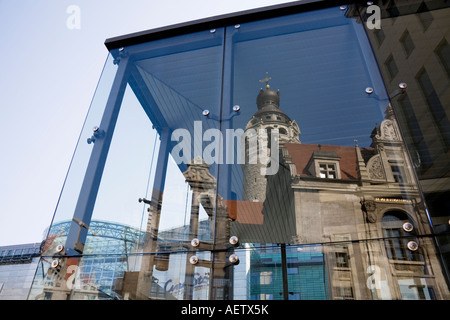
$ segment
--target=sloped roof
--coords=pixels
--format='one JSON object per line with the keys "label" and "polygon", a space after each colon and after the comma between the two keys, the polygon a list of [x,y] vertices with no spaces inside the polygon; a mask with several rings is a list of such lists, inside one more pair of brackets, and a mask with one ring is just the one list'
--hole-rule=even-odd
{"label": "sloped roof", "polygon": [[[308,164],[314,152],[320,151],[324,154],[326,153],[330,154],[334,153],[340,158],[339,163],[341,174],[341,179],[346,180],[357,180],[358,178],[357,156],[355,147],[311,144],[285,143],[284,146],[288,151],[293,163],[295,164],[298,175],[305,177],[314,177],[308,170]],[[360,148],[365,161],[367,161],[367,158],[374,154],[374,150],[370,148]]]}

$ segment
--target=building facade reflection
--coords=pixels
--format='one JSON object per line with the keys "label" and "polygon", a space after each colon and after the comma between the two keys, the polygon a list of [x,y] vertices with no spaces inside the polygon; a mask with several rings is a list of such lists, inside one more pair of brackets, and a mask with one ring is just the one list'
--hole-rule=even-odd
{"label": "building facade reflection", "polygon": [[[175,299],[179,300],[282,299],[450,299],[448,281],[441,254],[442,239],[436,237],[415,159],[411,154],[410,137],[404,133],[394,97],[387,94],[367,37],[361,8],[341,6],[252,20],[246,24],[232,24],[225,18],[223,28],[184,33],[168,38],[152,33],[145,40],[133,37],[112,41],[110,50],[116,72],[105,104],[93,110],[103,115],[100,128],[105,134],[91,143],[78,145],[75,157],[75,173],[85,170],[84,179],[71,188],[75,194],[64,192],[44,247],[30,299]],[[115,253],[93,241],[109,235],[94,232],[98,217],[131,222],[134,238],[129,240],[128,233],[117,233],[115,240],[124,245]],[[61,216],[71,225],[64,232],[57,228]],[[258,77],[267,70],[264,87],[258,90]],[[95,270],[95,274],[108,275],[109,283],[85,270]],[[83,129],[82,136],[93,136],[91,131]],[[412,48],[405,33],[404,44]],[[111,269],[120,264],[120,272]],[[449,215],[442,213],[442,221]]]}

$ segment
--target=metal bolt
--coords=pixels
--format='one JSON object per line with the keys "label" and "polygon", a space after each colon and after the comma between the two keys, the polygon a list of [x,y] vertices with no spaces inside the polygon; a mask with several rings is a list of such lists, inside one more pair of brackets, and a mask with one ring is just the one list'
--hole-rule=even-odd
{"label": "metal bolt", "polygon": [[212,34],[216,32],[216,29],[211,29],[210,32]]}
{"label": "metal bolt", "polygon": [[407,84],[405,83],[400,83],[399,86],[400,89],[406,89],[407,88]]}
{"label": "metal bolt", "polygon": [[418,250],[419,246],[417,243],[418,242],[413,241],[409,241],[407,244],[408,249],[412,251],[414,251]]}
{"label": "metal bolt", "polygon": [[208,116],[210,113],[210,111],[206,109],[205,110],[204,109],[202,113],[203,115],[204,116]]}
{"label": "metal bolt", "polygon": [[51,267],[54,268],[58,267],[59,263],[59,261],[57,260],[53,260],[51,264]]}
{"label": "metal bolt", "polygon": [[198,247],[200,244],[200,240],[196,238],[192,240],[191,241],[191,246],[196,247]]}
{"label": "metal bolt", "polygon": [[365,90],[366,93],[369,94],[373,93],[373,88],[369,87],[368,86]]}
{"label": "metal bolt", "polygon": [[233,105],[233,111],[236,112],[240,111],[240,106],[239,105],[235,105],[234,107]]}
{"label": "metal bolt", "polygon": [[239,240],[237,236],[232,236],[229,238],[229,242],[231,245],[235,245],[239,243]]}
{"label": "metal bolt", "polygon": [[62,252],[64,250],[64,246],[63,245],[59,245],[56,247],[56,251],[58,252]]}
{"label": "metal bolt", "polygon": [[240,28],[240,24],[236,24],[235,27],[235,29],[239,29]]}
{"label": "metal bolt", "polygon": [[408,232],[409,232],[413,230],[413,225],[411,223],[407,222],[406,221],[403,225],[403,229]]}
{"label": "metal bolt", "polygon": [[199,259],[197,256],[191,256],[189,260],[190,263],[194,265],[198,263]]}
{"label": "metal bolt", "polygon": [[233,264],[237,264],[239,261],[239,257],[235,254],[233,254],[229,256],[229,261]]}
{"label": "metal bolt", "polygon": [[345,5],[341,5],[343,6],[340,6],[340,10],[346,10],[347,7]]}
{"label": "metal bolt", "polygon": [[368,1],[367,4],[369,6],[373,5],[373,2],[372,1]]}

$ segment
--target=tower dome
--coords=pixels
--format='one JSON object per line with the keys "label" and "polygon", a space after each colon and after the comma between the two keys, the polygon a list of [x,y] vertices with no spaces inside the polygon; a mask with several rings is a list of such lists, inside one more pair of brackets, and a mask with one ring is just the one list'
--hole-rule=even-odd
{"label": "tower dome", "polygon": [[265,90],[261,89],[257,97],[257,106],[259,110],[266,107],[274,107],[278,108],[280,104],[280,95],[279,90],[277,91],[270,89],[269,85],[267,85]]}

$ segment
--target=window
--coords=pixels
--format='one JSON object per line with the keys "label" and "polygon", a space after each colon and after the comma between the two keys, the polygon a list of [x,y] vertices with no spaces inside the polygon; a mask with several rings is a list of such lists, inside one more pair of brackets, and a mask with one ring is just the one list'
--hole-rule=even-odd
{"label": "window", "polygon": [[336,286],[335,289],[336,294],[339,298],[340,297],[345,300],[349,299],[353,299],[353,290],[350,284],[350,283],[343,281],[340,284],[340,286]]}
{"label": "window", "polygon": [[439,44],[435,51],[435,52],[439,59],[449,78],[450,78],[450,47],[446,39],[444,38]]}
{"label": "window", "polygon": [[323,164],[319,164],[319,174],[320,178],[336,179],[336,168],[335,164],[327,164],[321,163]]}
{"label": "window", "polygon": [[385,64],[385,65],[388,71],[391,78],[392,79],[396,76],[398,72],[398,68],[394,60],[392,55],[391,55],[386,59]]}
{"label": "window", "polygon": [[260,296],[260,300],[273,300],[273,294],[269,294],[261,293]]}
{"label": "window", "polygon": [[270,271],[265,271],[260,273],[260,284],[272,284],[272,272]]}
{"label": "window", "polygon": [[433,17],[427,6],[423,1],[418,10],[417,9],[418,17],[423,27],[424,31],[428,29],[428,28],[431,24],[433,20]]}
{"label": "window", "polygon": [[318,178],[337,179],[341,179],[340,168],[339,161],[340,163],[340,158],[336,152],[327,150],[322,150],[322,146],[319,144],[319,150],[314,151],[309,161],[308,168],[309,172],[314,176]]}
{"label": "window", "polygon": [[399,14],[399,10],[394,1],[389,1],[386,7],[387,12],[388,12],[390,17],[393,18],[398,17],[400,13]]}
{"label": "window", "polygon": [[374,33],[377,40],[379,46],[381,46],[381,45],[383,42],[385,38],[385,35],[382,29],[374,29]]}
{"label": "window", "polygon": [[300,293],[298,292],[291,292],[293,293],[289,293],[289,300],[300,300]]}
{"label": "window", "polygon": [[299,271],[297,267],[288,267],[287,270],[287,274],[290,275],[295,275],[299,273],[298,271]]}
{"label": "window", "polygon": [[340,268],[349,268],[349,258],[347,253],[345,252],[337,252],[335,253],[336,261],[336,266]]}
{"label": "window", "polygon": [[406,182],[406,174],[403,166],[397,165],[391,165],[391,168],[394,179],[394,181],[398,183],[402,183]]}
{"label": "window", "polygon": [[409,241],[415,239],[412,236],[413,231],[407,233],[403,228],[403,224],[406,222],[412,223],[404,212],[398,211],[390,211],[383,216],[382,221],[383,235],[385,238],[385,247],[388,258],[394,260],[417,261],[421,261],[421,255],[416,251],[409,250],[407,245]]}
{"label": "window", "polygon": [[398,99],[401,109],[406,120],[405,121],[409,131],[409,135],[412,139],[416,153],[412,155],[416,166],[423,170],[424,170],[430,167],[432,163],[432,160],[421,129],[418,121],[413,109],[413,107],[407,94],[405,94]]}
{"label": "window", "polygon": [[427,103],[429,107],[441,136],[446,148],[450,148],[450,123],[448,119],[447,115],[436,91],[426,70],[422,68],[417,75],[416,78],[421,88]]}
{"label": "window", "polygon": [[403,34],[401,38],[400,37],[400,42],[401,42],[404,49],[407,57],[411,54],[415,47],[415,46],[410,35],[408,31],[406,30]]}

